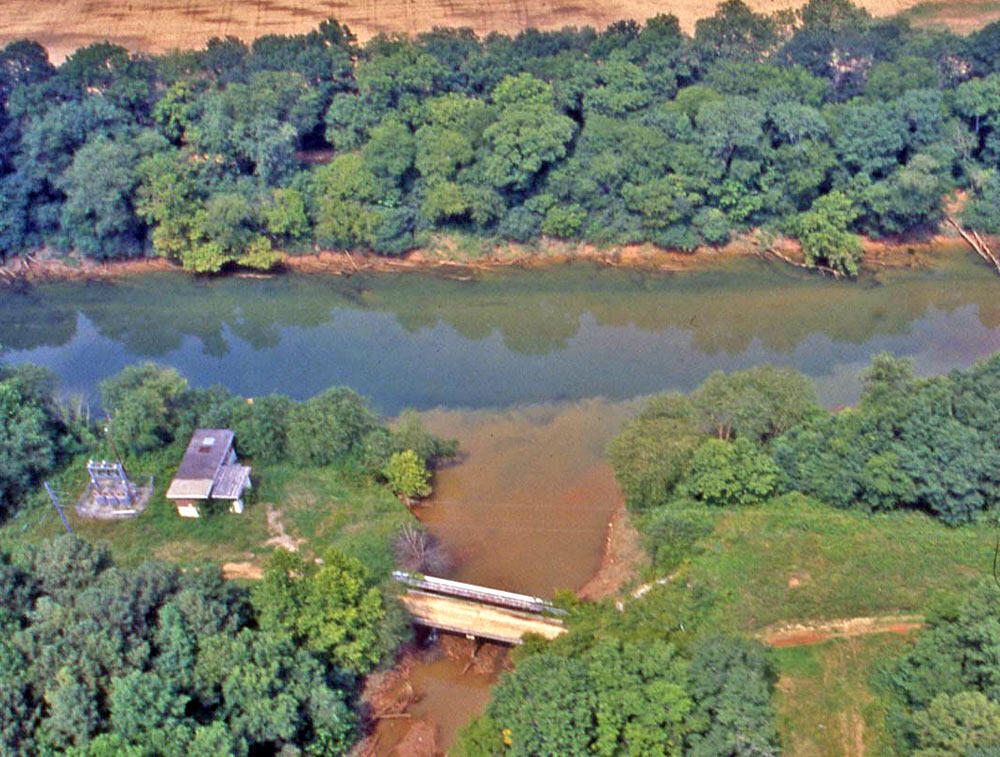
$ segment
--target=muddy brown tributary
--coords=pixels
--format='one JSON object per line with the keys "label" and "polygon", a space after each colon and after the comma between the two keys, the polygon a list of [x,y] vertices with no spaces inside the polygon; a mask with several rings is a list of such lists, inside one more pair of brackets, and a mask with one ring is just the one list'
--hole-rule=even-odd
{"label": "muddy brown tributary", "polygon": [[[546,597],[559,589],[576,590],[588,582],[599,568],[609,519],[622,500],[603,452],[606,443],[635,411],[635,403],[592,399],[573,403],[531,406],[504,412],[435,410],[423,414],[425,424],[435,434],[459,439],[462,460],[436,472],[434,496],[416,511],[419,518],[442,541],[455,563],[450,578]],[[450,643],[446,650],[431,646],[415,663],[408,678],[414,702],[407,708],[410,718],[390,718],[379,723],[377,754],[430,754],[446,750],[469,717],[481,711],[488,700],[488,687],[498,679],[501,665],[469,666],[475,645]],[[416,736],[429,725],[436,731],[434,748]]]}

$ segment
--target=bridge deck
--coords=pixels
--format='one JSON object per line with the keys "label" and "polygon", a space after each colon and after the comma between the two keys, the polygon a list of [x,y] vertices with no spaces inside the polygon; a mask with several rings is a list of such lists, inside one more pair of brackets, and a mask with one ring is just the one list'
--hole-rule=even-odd
{"label": "bridge deck", "polygon": [[416,622],[435,628],[511,644],[520,644],[523,636],[529,633],[538,634],[548,639],[553,639],[565,632],[562,621],[533,614],[415,590],[411,590],[400,596],[401,600]]}

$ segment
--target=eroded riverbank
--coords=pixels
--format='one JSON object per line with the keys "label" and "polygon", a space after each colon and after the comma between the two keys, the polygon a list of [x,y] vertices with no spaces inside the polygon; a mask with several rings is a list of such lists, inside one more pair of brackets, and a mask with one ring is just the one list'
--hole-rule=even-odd
{"label": "eroded riverbank", "polygon": [[[690,252],[660,248],[650,244],[637,244],[600,248],[585,243],[546,239],[530,244],[488,244],[474,253],[465,249],[462,241],[439,237],[434,244],[394,257],[354,252],[317,251],[309,254],[285,254],[271,271],[232,270],[218,275],[255,278],[292,273],[349,276],[365,273],[393,273],[404,272],[442,275],[460,280],[468,280],[487,271],[548,268],[574,262],[645,271],[675,272],[706,270],[735,258],[756,257],[768,260],[778,267],[788,266],[782,259],[801,264],[801,249],[795,240],[780,238],[763,245],[754,236],[744,235],[721,247],[702,247]],[[74,255],[59,255],[44,251],[38,254],[12,258],[0,268],[0,284],[13,285],[62,281],[112,281],[119,278],[165,271],[183,271],[181,267],[163,258],[98,261]],[[957,236],[941,234],[918,240],[863,240],[864,257],[860,267],[867,272],[889,269],[914,269],[932,265],[935,257],[941,254],[972,254]]]}

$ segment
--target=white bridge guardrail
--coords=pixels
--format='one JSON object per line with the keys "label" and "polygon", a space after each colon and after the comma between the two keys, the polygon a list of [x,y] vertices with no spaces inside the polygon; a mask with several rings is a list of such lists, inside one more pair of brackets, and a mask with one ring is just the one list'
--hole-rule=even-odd
{"label": "white bridge guardrail", "polygon": [[392,575],[395,580],[410,587],[449,596],[465,598],[505,607],[533,612],[565,615],[566,611],[557,607],[551,602],[541,598],[440,578],[402,571],[393,571]]}

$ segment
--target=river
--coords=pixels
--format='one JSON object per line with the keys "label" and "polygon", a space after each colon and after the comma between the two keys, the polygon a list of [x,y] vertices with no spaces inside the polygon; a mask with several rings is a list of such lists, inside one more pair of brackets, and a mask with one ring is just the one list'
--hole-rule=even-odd
{"label": "river", "polygon": [[[942,252],[928,269],[886,272],[855,282],[833,281],[750,260],[734,260],[705,271],[674,274],[601,268],[590,264],[486,273],[471,282],[414,274],[195,279],[178,273],[135,276],[112,283],[55,282],[21,293],[5,292],[0,303],[0,343],[5,361],[41,363],[61,377],[65,391],[96,399],[96,383],[130,363],[148,359],[176,366],[196,385],[223,384],[248,397],[277,391],[302,399],[332,385],[346,384],[366,395],[388,416],[407,406],[421,410],[431,430],[460,439],[464,461],[438,472],[435,495],[419,514],[455,557],[455,578],[537,595],[581,587],[598,568],[607,521],[620,499],[602,449],[645,394],[672,389],[689,391],[714,369],[730,371],[765,362],[794,366],[814,379],[822,401],[831,406],[855,401],[860,387],[859,374],[876,350],[911,357],[919,374],[942,373],[1000,349],[1000,281],[970,255]],[[437,660],[422,665],[411,681],[421,699],[414,715],[432,717],[445,744],[466,716],[483,705],[490,676],[463,675],[458,664]]]}

